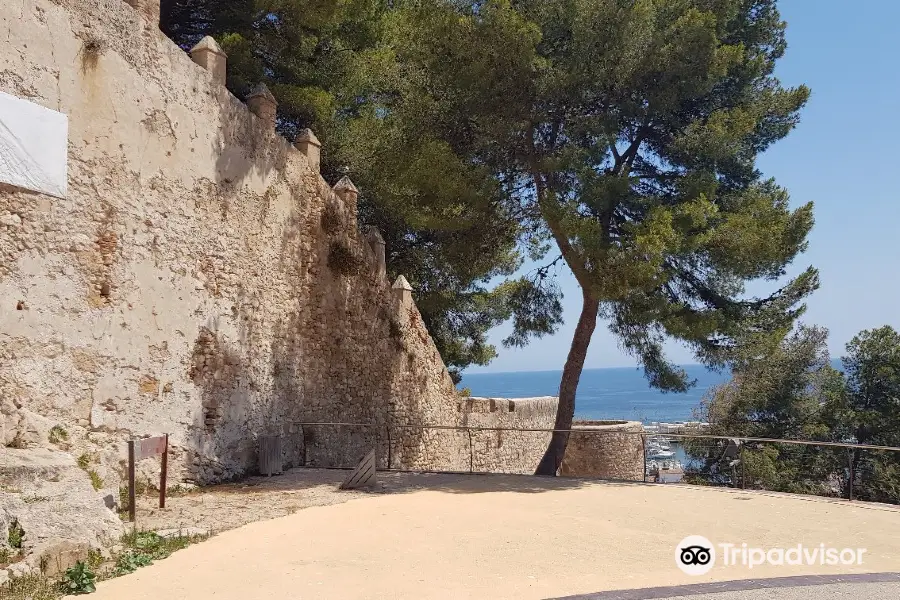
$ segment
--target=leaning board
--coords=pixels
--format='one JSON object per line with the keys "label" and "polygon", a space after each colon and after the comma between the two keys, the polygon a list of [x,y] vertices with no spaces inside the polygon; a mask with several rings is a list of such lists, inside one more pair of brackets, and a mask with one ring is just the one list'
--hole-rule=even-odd
{"label": "leaning board", "polygon": [[359,463],[341,485],[339,489],[354,489],[374,485],[376,480],[376,470],[375,449],[373,448]]}

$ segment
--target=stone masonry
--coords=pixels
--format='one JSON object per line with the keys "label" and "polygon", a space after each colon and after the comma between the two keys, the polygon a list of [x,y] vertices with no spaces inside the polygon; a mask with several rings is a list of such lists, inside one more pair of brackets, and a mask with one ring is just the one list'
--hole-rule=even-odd
{"label": "stone masonry", "polygon": [[[413,300],[414,290],[402,276],[392,286],[386,277],[384,241],[376,229],[358,230],[356,208],[358,191],[348,177],[331,186],[318,173],[322,145],[311,131],[303,131],[292,145],[274,131],[277,102],[263,84],[242,104],[224,86],[228,56],[209,38],[185,53],[158,30],[158,7],[150,0],[27,0],[0,5],[0,90],[69,115],[68,196],[65,201],[7,186],[0,189],[0,416],[4,444],[21,448],[46,446],[91,458],[91,466],[114,497],[123,471],[127,438],[170,433],[170,481],[204,483],[237,477],[255,468],[258,436],[283,434],[286,465],[351,465],[376,443],[381,467],[531,472],[543,450],[544,434],[473,433],[417,429],[415,425],[551,426],[556,400],[460,400]],[[142,478],[153,481],[159,466],[151,459],[138,466]],[[357,427],[301,426],[301,422],[353,422]],[[50,441],[54,425],[66,432],[66,442]]]}
{"label": "stone masonry", "polygon": [[566,476],[576,476],[618,480],[644,481],[644,448],[642,436],[637,434],[643,431],[642,423],[635,421],[576,421],[573,425],[574,432],[569,436],[566,452],[560,468],[560,474]]}
{"label": "stone masonry", "polygon": [[[356,210],[358,191],[349,177],[331,185],[318,174],[322,143],[307,129],[290,143],[275,132],[277,102],[263,84],[242,104],[224,86],[228,58],[215,41],[206,38],[186,54],[158,30],[158,5],[151,0],[21,0],[0,7],[0,90],[69,115],[68,197],[62,200],[8,186],[0,187],[0,428],[4,446],[23,448],[42,446],[88,457],[109,498],[117,496],[128,438],[170,433],[170,482],[206,483],[240,476],[255,468],[258,436],[283,434],[285,465],[351,466],[375,444],[380,467],[438,470],[532,472],[545,448],[548,433],[422,429],[417,425],[548,428],[553,424],[555,398],[511,400],[460,398],[416,307],[412,286],[401,276],[392,285],[386,276],[384,240],[375,228],[359,229]],[[151,459],[139,465],[140,478],[154,480],[159,466]],[[300,425],[313,422],[352,422],[354,427]],[[65,432],[65,442],[49,434],[54,428]]]}

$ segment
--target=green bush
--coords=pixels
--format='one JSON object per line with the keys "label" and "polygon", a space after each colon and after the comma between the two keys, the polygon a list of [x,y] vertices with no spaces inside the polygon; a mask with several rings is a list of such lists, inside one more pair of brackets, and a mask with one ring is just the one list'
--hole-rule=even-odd
{"label": "green bush", "polygon": [[119,556],[117,561],[115,570],[117,575],[123,575],[133,572],[139,568],[145,566],[152,564],[153,560],[149,555],[141,553],[127,552]]}
{"label": "green bush", "polygon": [[95,470],[88,470],[87,472],[91,480],[92,485],[94,489],[99,491],[104,485],[104,481]]}
{"label": "green bush", "polygon": [[364,264],[363,259],[359,256],[347,245],[336,241],[331,243],[329,250],[328,261],[328,266],[332,271],[345,276],[350,276],[359,275],[362,271]]}
{"label": "green bush", "polygon": [[24,530],[17,520],[13,520],[8,529],[8,542],[11,547],[15,549],[21,549],[25,533]]}
{"label": "green bush", "polygon": [[85,594],[92,593],[96,590],[95,585],[95,575],[84,562],[79,561],[72,567],[66,570],[62,583],[66,593],[71,594]]}
{"label": "green bush", "polygon": [[77,460],[77,463],[80,468],[86,471],[90,465],[92,461],[92,457],[89,453],[85,452],[85,453],[81,454]]}

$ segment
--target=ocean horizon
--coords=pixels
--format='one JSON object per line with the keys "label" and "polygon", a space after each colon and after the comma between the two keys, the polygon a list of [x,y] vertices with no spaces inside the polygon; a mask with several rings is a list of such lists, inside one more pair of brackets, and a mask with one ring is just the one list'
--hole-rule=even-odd
{"label": "ocean horizon", "polygon": [[[642,369],[633,367],[619,367],[583,369],[576,397],[575,418],[580,419],[623,419],[647,422],[659,421],[666,422],[695,420],[700,403],[711,388],[728,380],[731,372],[714,372],[701,365],[681,365],[696,385],[684,393],[664,393],[650,387],[645,378]],[[470,389],[472,395],[478,397],[513,398],[544,396],[557,396],[562,370],[491,373],[465,373],[459,387]],[[834,359],[831,364],[841,370],[840,360]]]}

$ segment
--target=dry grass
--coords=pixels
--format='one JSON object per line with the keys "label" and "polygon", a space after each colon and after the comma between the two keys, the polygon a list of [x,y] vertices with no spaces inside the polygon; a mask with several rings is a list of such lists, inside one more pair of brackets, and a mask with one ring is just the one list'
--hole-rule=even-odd
{"label": "dry grass", "polygon": [[63,595],[59,582],[40,575],[26,575],[21,577],[12,578],[5,587],[0,588],[0,597],[4,600],[59,600]]}
{"label": "dry grass", "polygon": [[[140,531],[125,534],[120,541],[125,550],[106,564],[98,551],[90,551],[86,565],[87,569],[96,575],[96,581],[103,581],[133,572],[137,569],[168,557],[173,553],[190,545],[207,539],[209,535],[178,535],[163,538],[154,532]],[[4,586],[0,587],[0,600],[58,600],[64,596],[66,588],[64,578],[58,579],[36,574],[31,574],[13,578]],[[0,563],[4,562],[1,554]]]}

